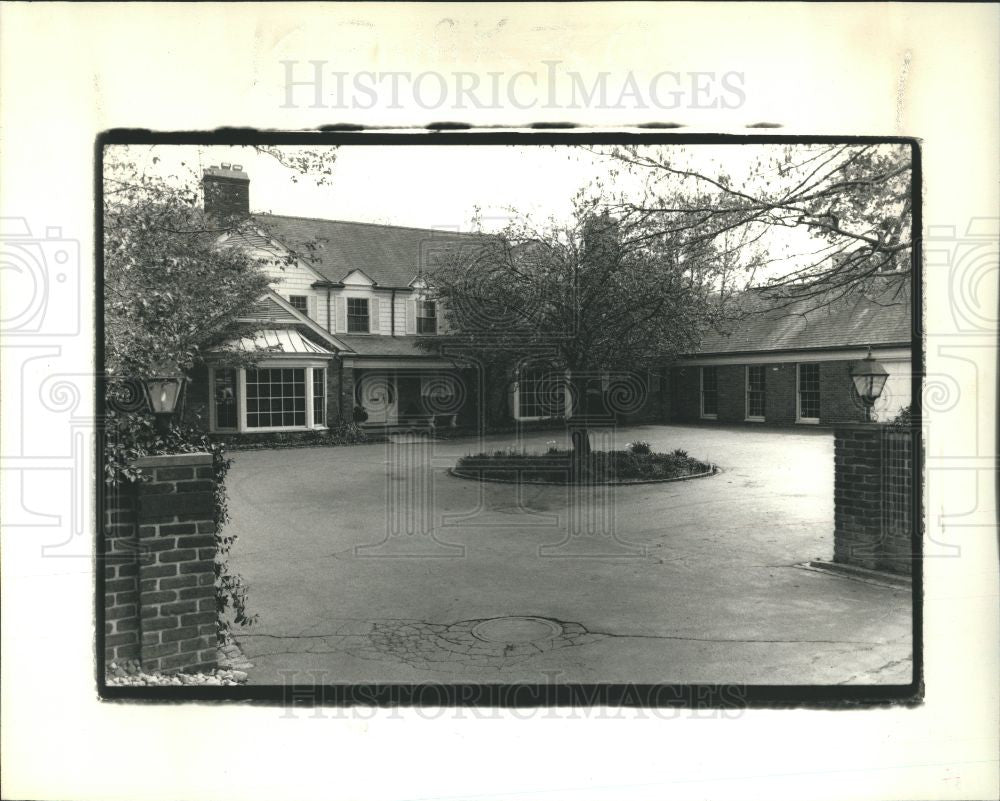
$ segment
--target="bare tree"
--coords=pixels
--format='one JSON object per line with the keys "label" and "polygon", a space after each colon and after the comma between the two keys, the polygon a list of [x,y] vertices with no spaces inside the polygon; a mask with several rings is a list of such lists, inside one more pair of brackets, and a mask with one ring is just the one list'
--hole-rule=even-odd
{"label": "bare tree", "polygon": [[[643,184],[639,196],[615,198],[608,206],[623,219],[641,220],[651,235],[685,236],[688,243],[729,241],[736,250],[772,245],[781,232],[807,232],[812,249],[793,259],[784,254],[744,259],[746,284],[761,286],[775,308],[808,299],[816,306],[828,304],[852,292],[865,292],[878,284],[880,274],[909,270],[912,251],[912,148],[906,144],[832,144],[814,145],[731,146],[728,153],[752,155],[738,177],[728,174],[725,155],[712,164],[702,157],[706,150],[682,146],[621,146],[596,151]],[[767,269],[776,262],[782,262],[782,269]]]}

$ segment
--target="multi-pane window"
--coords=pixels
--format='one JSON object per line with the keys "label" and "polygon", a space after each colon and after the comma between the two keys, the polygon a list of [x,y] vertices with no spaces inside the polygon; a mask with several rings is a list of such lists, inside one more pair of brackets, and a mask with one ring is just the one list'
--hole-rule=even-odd
{"label": "multi-pane window", "polygon": [[562,376],[554,372],[526,371],[520,375],[518,382],[518,419],[553,417],[565,414],[565,382]]}
{"label": "multi-pane window", "polygon": [[347,331],[350,333],[366,333],[370,332],[369,302],[368,298],[347,298]]}
{"label": "multi-pane window", "polygon": [[312,383],[313,419],[312,421],[314,425],[326,425],[326,370],[323,368],[313,368],[312,373]]}
{"label": "multi-pane window", "polygon": [[701,367],[701,415],[704,417],[716,417],[718,412],[718,398],[717,367]]}
{"label": "multi-pane window", "polygon": [[756,418],[763,419],[765,415],[765,367],[761,365],[747,367],[746,404],[746,416],[751,419]]}
{"label": "multi-pane window", "polygon": [[258,428],[306,426],[306,393],[304,368],[266,368],[264,369],[247,369],[246,374],[246,398],[247,428]]}
{"label": "multi-pane window", "polygon": [[817,363],[798,364],[798,416],[800,420],[818,420],[820,416],[820,384],[819,375],[821,366]]}
{"label": "multi-pane window", "polygon": [[215,368],[214,373],[214,385],[213,389],[215,408],[215,429],[237,429],[238,410],[237,405],[237,370],[230,368]]}
{"label": "multi-pane window", "polygon": [[416,329],[418,334],[437,334],[437,305],[436,301],[430,300],[420,300],[416,302]]}
{"label": "multi-pane window", "polygon": [[308,301],[307,296],[297,295],[291,295],[289,298],[289,303],[296,309],[304,313],[307,313],[308,307]]}

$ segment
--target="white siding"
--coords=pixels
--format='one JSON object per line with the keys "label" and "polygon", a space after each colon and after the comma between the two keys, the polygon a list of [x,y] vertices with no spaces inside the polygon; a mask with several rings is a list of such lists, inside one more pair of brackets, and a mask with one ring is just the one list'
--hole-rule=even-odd
{"label": "white siding", "polygon": [[[274,266],[269,266],[267,271],[272,281],[272,289],[287,300],[293,295],[300,295],[316,299],[308,302],[311,315],[316,322],[325,327],[327,323],[327,310],[326,289],[313,289],[312,284],[320,279],[318,275],[299,261],[292,265]],[[274,255],[261,252],[261,256],[267,258],[273,265]]]}
{"label": "white siding", "polygon": [[873,410],[876,419],[881,422],[891,421],[902,409],[911,404],[912,370],[911,361],[885,361],[881,362],[889,374],[881,395],[874,405]]}
{"label": "white siding", "polygon": [[[332,298],[339,298],[340,302],[334,301],[335,313],[346,314],[346,298],[351,297],[369,299],[369,310],[371,314],[377,314],[377,321],[373,327],[372,334],[389,336],[392,332],[392,292],[361,285],[351,285],[341,289],[332,289]],[[404,322],[400,317],[403,311],[401,294],[406,295],[397,291],[395,304],[397,317],[395,324],[395,333],[399,335],[405,333]],[[347,323],[334,319],[334,331],[345,332]]]}

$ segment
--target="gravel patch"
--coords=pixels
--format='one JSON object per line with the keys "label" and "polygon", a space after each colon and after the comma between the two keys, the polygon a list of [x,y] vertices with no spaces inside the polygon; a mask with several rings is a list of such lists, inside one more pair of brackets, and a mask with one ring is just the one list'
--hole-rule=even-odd
{"label": "gravel patch", "polygon": [[109,686],[229,686],[245,684],[249,675],[244,671],[224,667],[212,671],[164,674],[157,671],[145,673],[136,660],[128,660],[121,663],[113,662],[109,664],[106,673],[106,681]]}

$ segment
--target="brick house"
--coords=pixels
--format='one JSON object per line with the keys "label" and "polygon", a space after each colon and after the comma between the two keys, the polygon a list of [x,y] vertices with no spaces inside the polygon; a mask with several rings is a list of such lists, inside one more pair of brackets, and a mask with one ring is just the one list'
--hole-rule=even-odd
{"label": "brick house", "polygon": [[864,410],[853,388],[849,371],[854,361],[865,357],[868,348],[891,374],[874,409],[876,420],[888,421],[910,403],[912,368],[912,329],[908,273],[892,273],[879,277],[880,286],[866,296],[848,296],[824,306],[805,299],[775,309],[756,292],[747,293],[751,313],[728,334],[713,332],[704,338],[698,352],[678,360],[670,369],[670,420],[677,422],[828,425],[864,420]]}
{"label": "brick house", "polygon": [[[243,321],[257,328],[253,335],[222,346],[216,359],[194,370],[185,405],[213,433],[227,435],[325,430],[342,421],[354,421],[356,407],[364,408],[368,427],[455,426],[537,421],[572,415],[570,397],[550,371],[532,369],[529,363],[512,376],[480,376],[468,365],[418,347],[417,340],[446,333],[446,314],[426,281],[438,254],[457,243],[472,241],[469,234],[356,222],[249,213],[249,178],[238,164],[206,169],[203,179],[206,211],[217,216],[236,216],[249,222],[241,233],[219,239],[218,246],[247,248],[267,266],[272,288]],[[710,334],[697,352],[665,366],[661,374],[622,377],[595,375],[589,381],[587,408],[599,410],[617,386],[641,401],[612,412],[621,422],[828,423],[862,419],[864,413],[853,395],[848,370],[869,344],[893,375],[877,410],[885,417],[909,403],[910,318],[908,298],[888,297],[907,279],[888,275],[884,299],[845,301],[813,311],[793,307],[778,313],[760,302],[746,322],[728,335]],[[220,351],[252,352],[258,357],[254,367],[238,367]],[[499,415],[489,398],[501,399]],[[477,420],[481,407],[488,419]]]}

